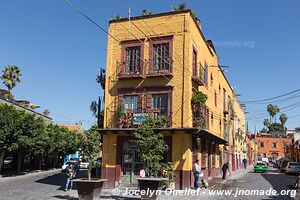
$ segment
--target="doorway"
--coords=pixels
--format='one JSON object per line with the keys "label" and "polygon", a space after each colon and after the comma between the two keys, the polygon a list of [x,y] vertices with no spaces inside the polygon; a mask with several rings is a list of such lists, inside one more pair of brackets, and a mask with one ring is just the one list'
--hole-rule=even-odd
{"label": "doorway", "polygon": [[122,178],[122,182],[125,183],[136,183],[137,181],[136,179],[139,172],[142,168],[142,162],[140,161],[140,157],[137,150],[135,141],[125,141],[123,144],[122,163],[122,174],[123,174]]}

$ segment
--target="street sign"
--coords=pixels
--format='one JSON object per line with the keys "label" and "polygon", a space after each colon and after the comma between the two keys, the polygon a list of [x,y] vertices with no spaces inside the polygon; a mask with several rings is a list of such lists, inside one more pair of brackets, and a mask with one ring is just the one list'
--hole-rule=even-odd
{"label": "street sign", "polygon": [[145,121],[146,121],[147,117],[149,116],[148,113],[133,113],[133,123],[134,125],[138,125]]}

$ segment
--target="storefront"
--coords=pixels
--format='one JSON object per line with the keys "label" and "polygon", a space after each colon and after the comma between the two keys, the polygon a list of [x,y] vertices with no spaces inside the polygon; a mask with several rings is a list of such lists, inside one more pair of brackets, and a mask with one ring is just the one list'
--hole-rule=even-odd
{"label": "storefront", "polygon": [[[197,159],[199,160],[201,168],[204,173],[204,178],[209,179],[220,176],[220,167],[222,163],[221,153],[220,144],[225,144],[224,140],[206,131],[199,131],[195,128],[178,128],[174,129],[166,128],[161,128],[159,131],[164,135],[165,145],[167,150],[164,156],[164,160],[161,162],[170,162],[174,163],[174,171],[176,175],[175,183],[175,187],[179,189],[191,188],[194,180],[192,168],[193,168],[193,162]],[[136,178],[143,166],[137,148],[137,143],[133,135],[134,129],[130,130],[109,130],[105,129],[103,137],[103,155],[102,178],[108,179],[105,188],[114,188],[121,184],[125,185],[132,184],[136,184]]]}

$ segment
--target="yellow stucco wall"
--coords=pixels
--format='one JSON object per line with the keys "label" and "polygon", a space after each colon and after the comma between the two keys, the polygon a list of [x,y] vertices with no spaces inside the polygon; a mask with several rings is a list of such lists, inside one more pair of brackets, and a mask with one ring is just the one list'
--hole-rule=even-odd
{"label": "yellow stucco wall", "polygon": [[[194,48],[198,51],[197,58],[198,62],[205,63],[208,65],[208,86],[199,86],[198,90],[208,95],[206,105],[214,119],[210,119],[208,130],[217,136],[223,138],[224,128],[223,121],[224,117],[223,110],[223,87],[226,91],[226,100],[229,95],[233,102],[233,109],[236,115],[236,119],[240,119],[245,129],[245,115],[243,110],[239,103],[235,99],[234,93],[230,85],[222,72],[218,66],[219,64],[217,56],[212,48],[208,47],[204,38],[198,28],[190,13],[179,13],[131,20],[129,27],[129,21],[112,22],[109,27],[109,32],[107,52],[106,70],[104,122],[104,128],[111,128],[113,106],[117,101],[118,94],[117,89],[122,88],[133,88],[137,89],[149,86],[173,86],[172,99],[172,128],[185,127],[192,127],[192,111],[191,107],[192,89],[192,53]],[[149,37],[173,36],[173,77],[169,78],[164,77],[137,79],[118,80],[116,76],[117,61],[121,61],[121,50],[122,46],[119,42],[139,39],[144,41],[144,59],[149,59]],[[192,138],[189,134],[181,132],[173,134],[173,144],[172,159],[177,162],[176,168],[186,170],[191,170],[192,166],[192,151],[191,153]],[[109,136],[104,136],[104,146],[103,152],[109,152],[109,155],[103,155],[104,165],[111,166],[115,163],[114,156],[116,152],[112,144],[116,143],[116,136],[111,135]],[[233,144],[233,136],[237,129],[233,121],[230,123],[229,138],[229,143]],[[216,158],[216,167],[220,167],[220,160],[218,155]],[[217,94],[217,105],[215,105],[215,91]],[[246,144],[239,144],[238,148]],[[213,76],[213,81],[210,80]],[[184,117],[182,118],[182,111]]]}
{"label": "yellow stucco wall", "polygon": [[[217,135],[223,137],[223,87],[226,91],[226,96],[230,96],[233,101],[233,92],[224,75],[217,66],[219,65],[217,56],[211,48],[210,50],[204,39],[200,33],[195,22],[189,13],[182,13],[178,14],[135,20],[131,20],[129,31],[129,21],[111,23],[109,29],[109,33],[119,41],[124,41],[140,39],[144,41],[144,60],[149,58],[149,38],[154,37],[173,36],[173,77],[169,79],[165,77],[140,79],[120,80],[116,81],[116,70],[117,62],[121,60],[121,45],[110,36],[108,39],[106,76],[107,74],[105,94],[105,120],[104,128],[108,127],[111,120],[112,101],[117,101],[117,88],[132,87],[137,89],[142,87],[151,86],[158,86],[169,85],[174,86],[172,102],[172,128],[180,127],[183,119],[183,127],[192,127],[192,113],[191,109],[192,83],[191,79],[192,75],[192,55],[193,47],[197,49],[198,53],[198,60],[203,66],[206,61],[208,67],[208,87],[200,86],[198,89],[208,95],[207,106],[213,116],[212,124],[210,118],[210,127],[207,128]],[[218,102],[216,107],[214,101],[214,92],[217,91],[217,96]],[[238,111],[239,107],[237,105],[237,115],[244,115],[242,112]],[[181,114],[183,108],[184,118],[182,119]],[[182,80],[184,72],[184,84]],[[213,82],[211,82],[211,76],[213,76]],[[222,124],[220,130],[220,119]],[[181,91],[184,85],[184,92]],[[221,89],[219,94],[219,84]],[[182,94],[184,100],[182,103]],[[244,116],[239,117],[244,119]]]}
{"label": "yellow stucco wall", "polygon": [[104,134],[103,137],[103,141],[105,141],[103,144],[102,148],[103,150],[103,161],[102,167],[110,168],[114,168],[116,164],[116,153],[117,135],[115,134]]}
{"label": "yellow stucco wall", "polygon": [[172,141],[172,162],[174,162],[174,170],[191,170],[193,161],[192,158],[192,149],[191,151],[192,138],[191,134],[188,134],[184,132],[175,132],[177,133],[173,134]]}

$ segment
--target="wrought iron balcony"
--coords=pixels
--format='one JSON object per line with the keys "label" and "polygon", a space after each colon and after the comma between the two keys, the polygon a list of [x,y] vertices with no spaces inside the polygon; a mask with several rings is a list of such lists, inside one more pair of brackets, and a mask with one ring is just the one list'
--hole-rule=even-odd
{"label": "wrought iron balcony", "polygon": [[117,62],[117,66],[116,71],[117,69],[116,75],[117,73],[117,78],[121,79],[132,78],[143,78],[144,76],[144,61],[139,61],[138,63],[122,62]]}
{"label": "wrought iron balcony", "polygon": [[203,129],[207,128],[206,115],[206,111],[205,104],[204,104],[197,103],[192,105],[193,121],[193,127],[201,128]]}
{"label": "wrought iron balcony", "polygon": [[162,124],[162,128],[165,127],[171,127],[171,113],[163,113],[158,109],[152,109],[148,111],[143,110],[139,110],[135,111],[131,110],[119,111],[111,112],[111,121],[109,124],[110,128],[125,128],[123,129],[130,128],[137,128],[141,123],[145,121],[149,118],[151,118],[154,120],[158,120],[163,123]]}
{"label": "wrought iron balcony", "polygon": [[173,62],[172,58],[162,58],[160,59],[149,59],[147,62],[147,70],[146,75],[149,76],[163,76],[167,75],[168,76],[172,76],[173,70]]}
{"label": "wrought iron balcony", "polygon": [[200,86],[204,86],[205,84],[205,78],[204,73],[205,75],[204,68],[200,62],[199,61],[199,65],[198,63],[193,63],[193,70],[192,81],[196,83],[196,84]]}

